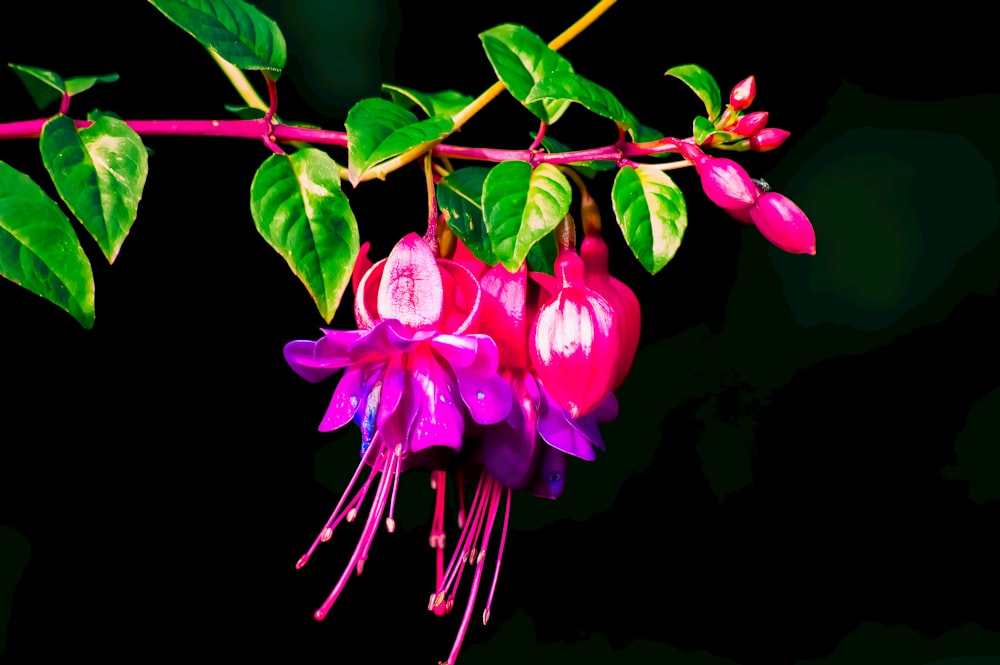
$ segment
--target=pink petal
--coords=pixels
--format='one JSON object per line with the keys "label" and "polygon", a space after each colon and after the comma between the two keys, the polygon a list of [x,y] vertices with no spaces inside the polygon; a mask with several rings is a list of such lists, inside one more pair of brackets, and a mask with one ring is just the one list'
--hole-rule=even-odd
{"label": "pink petal", "polygon": [[434,254],[427,243],[417,233],[409,233],[397,243],[388,257],[378,289],[378,313],[382,319],[395,319],[414,330],[431,327],[436,328],[441,318],[444,304],[444,295],[441,278]]}
{"label": "pink petal", "polygon": [[786,197],[775,192],[768,192],[761,196],[750,212],[751,219],[762,235],[779,248],[790,253],[816,255],[816,241],[813,227],[801,209]]}

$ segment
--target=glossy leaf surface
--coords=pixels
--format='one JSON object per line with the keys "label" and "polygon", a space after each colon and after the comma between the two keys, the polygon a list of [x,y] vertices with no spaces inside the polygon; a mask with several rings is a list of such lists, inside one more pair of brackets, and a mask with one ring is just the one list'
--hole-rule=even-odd
{"label": "glossy leaf surface", "polygon": [[90,329],[94,323],[94,281],[91,266],[68,219],[54,202],[29,177],[0,161],[0,275],[45,298],[65,310],[85,328]]}
{"label": "glossy leaf surface", "polygon": [[405,107],[409,104],[416,104],[429,117],[438,116],[451,117],[472,102],[473,98],[453,90],[448,90],[431,93],[425,93],[395,85],[383,84],[382,89],[390,94],[393,102]]}
{"label": "glossy leaf surface", "polygon": [[108,261],[113,262],[136,217],[139,202],[148,172],[148,156],[140,137],[120,119],[100,115],[90,127],[78,131],[71,117],[56,115],[43,126],[40,143],[43,161],[61,198],[97,242]]}
{"label": "glossy leaf surface", "polygon": [[266,70],[273,79],[277,79],[285,65],[287,56],[285,40],[276,23],[251,4],[240,0],[148,0],[169,19],[207,48],[213,50],[222,58],[238,68],[248,70]]}
{"label": "glossy leaf surface", "polygon": [[511,273],[519,268],[533,245],[551,232],[568,212],[572,194],[568,180],[554,165],[542,164],[533,169],[527,162],[512,161],[499,163],[490,170],[483,185],[483,209],[485,222],[495,255]]}
{"label": "glossy leaf surface", "polygon": [[701,100],[705,106],[708,118],[713,121],[718,117],[722,109],[722,101],[720,89],[714,78],[703,68],[694,64],[675,66],[668,70],[665,75],[676,77],[689,86]]}
{"label": "glossy leaf surface", "polygon": [[359,235],[356,221],[346,196],[341,190],[337,164],[322,150],[307,148],[290,155],[272,155],[258,169],[251,186],[251,212],[258,230],[265,239],[285,260],[309,291],[325,321],[331,322],[350,279],[359,247]]}
{"label": "glossy leaf surface", "polygon": [[350,110],[345,122],[348,138],[348,169],[350,182],[355,185],[361,181],[369,170],[388,160],[411,150],[431,146],[451,132],[453,124],[449,118],[435,117],[420,120],[410,111],[390,101],[379,98],[369,98],[360,101]]}
{"label": "glossy leaf surface", "polygon": [[482,204],[483,184],[490,170],[486,167],[467,167],[452,172],[438,182],[436,192],[439,210],[444,216],[449,227],[476,257],[492,266],[499,262],[492,249],[492,243],[484,222]]}
{"label": "glossy leaf surface", "polygon": [[615,122],[623,129],[628,130],[635,136],[635,129],[639,123],[633,114],[627,110],[611,92],[599,85],[579,75],[569,72],[558,72],[546,76],[534,86],[527,98],[529,102],[539,100],[560,100],[579,103],[592,112]]}
{"label": "glossy leaf surface", "polygon": [[569,106],[569,102],[561,99],[539,99],[529,100],[528,97],[536,83],[555,72],[572,73],[573,69],[569,61],[552,49],[536,34],[523,26],[512,24],[502,24],[480,34],[484,49],[500,81],[504,83],[510,93],[540,120],[549,124],[556,122]]}
{"label": "glossy leaf surface", "polygon": [[616,217],[627,243],[639,261],[651,274],[655,274],[671,260],[680,246],[687,223],[686,204],[680,190],[668,175],[659,169],[647,168],[622,167],[616,177],[612,192],[613,205]]}

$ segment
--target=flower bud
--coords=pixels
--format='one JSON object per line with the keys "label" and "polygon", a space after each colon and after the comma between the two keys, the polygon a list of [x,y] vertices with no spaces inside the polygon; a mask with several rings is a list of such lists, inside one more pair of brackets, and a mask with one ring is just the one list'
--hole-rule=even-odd
{"label": "flower bud", "polygon": [[762,152],[772,150],[783,144],[786,139],[790,136],[790,132],[777,128],[765,128],[759,130],[756,134],[750,137],[749,142],[750,148],[755,151]]}
{"label": "flower bud", "polygon": [[733,131],[740,136],[748,137],[752,137],[765,128],[768,118],[768,113],[765,111],[759,111],[750,113],[741,117],[738,121]]}
{"label": "flower bud", "polygon": [[775,192],[768,192],[761,195],[749,212],[751,220],[765,238],[784,251],[795,254],[805,254],[816,255],[816,242],[814,230],[809,220],[800,208],[786,197]]}
{"label": "flower bud", "polygon": [[704,154],[700,148],[693,143],[686,141],[680,141],[677,148],[683,156],[694,165],[701,178],[701,184],[707,196],[715,204],[728,211],[749,208],[757,198],[758,189],[744,169],[734,161],[724,158],[715,158]]}
{"label": "flower bud", "polygon": [[597,409],[611,391],[615,379],[619,348],[615,313],[605,298],[587,286],[583,276],[584,268],[582,259],[571,249],[565,248],[559,251],[554,270],[561,286],[552,298],[538,309],[530,335],[529,350],[535,374],[553,399],[575,419]]}
{"label": "flower bud", "polygon": [[739,83],[732,89],[729,102],[735,111],[741,111],[749,107],[753,101],[756,93],[755,78],[751,75]]}

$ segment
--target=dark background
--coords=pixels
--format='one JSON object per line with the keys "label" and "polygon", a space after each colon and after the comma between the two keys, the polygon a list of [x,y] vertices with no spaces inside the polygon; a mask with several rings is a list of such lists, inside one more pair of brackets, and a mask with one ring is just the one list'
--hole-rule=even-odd
{"label": "dark background", "polygon": [[[757,108],[793,136],[778,152],[737,156],[746,168],[798,202],[817,228],[817,257],[785,256],[707,203],[692,173],[675,174],[688,200],[689,226],[680,253],[659,275],[645,274],[614,228],[608,173],[591,185],[604,211],[614,273],[634,288],[644,308],[642,349],[620,395],[621,415],[604,430],[608,450],[596,462],[571,465],[567,492],[559,502],[517,496],[491,622],[469,628],[462,663],[550,662],[781,665],[794,663],[995,664],[1000,658],[996,533],[1000,518],[1000,369],[996,353],[998,262],[995,113],[1000,97],[994,71],[949,46],[994,42],[990,28],[960,11],[870,17],[863,8],[838,5],[820,19],[749,3],[710,9],[622,0],[563,52],[580,73],[612,90],[643,123],[685,137],[699,102],[664,70],[693,61],[713,72],[724,93],[749,73],[758,78]],[[288,340],[317,338],[322,322],[305,290],[255,231],[249,211],[249,182],[269,151],[253,141],[150,136],[150,172],[136,224],[113,267],[83,238],[95,268],[97,322],[88,332],[59,309],[7,281],[0,285],[0,418],[0,659],[11,664],[77,656],[140,662],[152,657],[433,663],[447,655],[459,618],[436,619],[424,609],[434,576],[427,539],[433,495],[418,471],[403,482],[397,533],[377,536],[364,576],[352,580],[325,623],[311,617],[345,566],[359,529],[343,526],[301,572],[294,569],[356,465],[356,435],[316,432],[334,384],[309,385],[286,368],[280,350]],[[289,39],[290,63],[279,84],[281,116],[338,130],[351,103],[377,93],[380,80],[426,91],[454,88],[474,96],[493,81],[476,34],[501,22],[522,23],[549,40],[590,7],[590,3],[358,2],[263,2]],[[96,107],[129,119],[229,117],[222,105],[240,100],[198,44],[144,2],[109,13],[28,5],[0,26],[2,61],[53,69],[64,76],[119,72],[121,79],[73,99],[74,118]],[[362,232],[378,259],[407,231],[423,229],[426,207],[420,170],[411,167],[349,192]],[[466,146],[525,147],[536,124],[511,98],[501,96],[453,139]],[[614,131],[575,106],[551,133],[577,148],[611,143]],[[14,74],[0,71],[0,123],[40,116]],[[0,144],[0,158],[54,193],[31,139]],[[346,305],[334,325],[354,327]]]}

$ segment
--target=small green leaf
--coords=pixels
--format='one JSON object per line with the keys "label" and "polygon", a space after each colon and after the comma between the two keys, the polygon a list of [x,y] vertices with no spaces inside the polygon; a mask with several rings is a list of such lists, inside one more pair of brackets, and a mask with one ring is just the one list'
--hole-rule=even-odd
{"label": "small green leaf", "polygon": [[547,75],[534,86],[527,97],[528,102],[545,99],[562,100],[579,103],[592,112],[615,122],[623,129],[628,130],[635,139],[635,129],[639,123],[633,114],[623,107],[611,92],[599,85],[577,74],[570,72],[558,72]]}
{"label": "small green leaf", "polygon": [[719,87],[714,78],[706,70],[695,64],[689,64],[674,67],[666,71],[665,75],[676,77],[689,86],[703,102],[709,119],[713,121],[719,116],[722,108],[721,93]]}
{"label": "small green leaf", "polygon": [[356,221],[346,196],[341,190],[337,164],[321,149],[307,148],[290,155],[272,155],[258,169],[251,186],[251,212],[257,228],[266,241],[279,253],[307,288],[325,321],[329,323],[335,314],[350,279],[359,249],[359,235]]}
{"label": "small green leaf", "polygon": [[503,24],[479,34],[487,55],[499,79],[513,96],[544,123],[554,124],[570,105],[568,101],[557,99],[545,99],[527,100],[528,96],[537,82],[556,72],[572,73],[573,69],[569,61],[552,49],[537,35],[523,26],[512,24]]}
{"label": "small green leaf", "polygon": [[58,114],[44,125],[40,139],[40,145],[43,161],[61,198],[94,238],[109,262],[113,262],[137,215],[137,209],[148,172],[148,156],[140,137],[121,120],[108,116],[99,116],[90,127],[78,131],[72,119]]}
{"label": "small green leaf", "polygon": [[272,79],[277,79],[286,63],[286,42],[276,23],[251,4],[242,0],[148,0],[169,19],[202,44],[239,69],[267,71]]}
{"label": "small green leaf", "polygon": [[558,249],[555,237],[555,233],[549,233],[543,237],[531,247],[527,256],[528,270],[534,272],[540,272],[552,275],[554,274],[554,264],[557,255]]}
{"label": "small green leaf", "polygon": [[66,90],[70,96],[75,96],[89,89],[98,83],[107,83],[116,82],[119,78],[118,74],[114,73],[105,75],[73,77],[65,80]]}
{"label": "small green leaf", "polygon": [[61,99],[66,92],[66,82],[57,74],[49,70],[28,66],[9,63],[8,64],[25,86],[36,105],[40,110]]}
{"label": "small green leaf", "polygon": [[651,274],[655,274],[671,260],[680,246],[687,223],[686,204],[680,190],[663,171],[651,168],[622,167],[616,177],[612,192],[613,205],[618,223],[629,246],[639,261]]}
{"label": "small green leaf", "polygon": [[450,119],[443,117],[433,117],[418,121],[413,113],[390,101],[379,98],[369,98],[360,101],[351,108],[345,121],[348,141],[348,169],[350,182],[356,186],[369,170],[390,159],[411,150],[425,147],[429,148],[452,131],[453,125]]}
{"label": "small green leaf", "polygon": [[448,90],[431,93],[425,93],[398,86],[383,84],[382,90],[388,92],[395,103],[407,109],[409,105],[416,104],[428,116],[452,117],[472,102],[473,98],[453,90]]}
{"label": "small green leaf", "polygon": [[436,193],[439,210],[444,216],[449,227],[475,256],[489,265],[495,265],[498,260],[492,249],[492,243],[484,222],[482,206],[482,198],[483,184],[490,170],[486,167],[467,167],[451,172],[437,184]]}
{"label": "small green leaf", "polygon": [[551,232],[567,214],[572,196],[570,184],[563,173],[553,165],[542,164],[533,169],[528,163],[519,161],[500,162],[489,171],[483,186],[483,208],[485,221],[494,252],[502,264],[513,273],[524,261],[531,247]]}
{"label": "small green leaf", "polygon": [[693,136],[698,145],[703,145],[712,135],[716,131],[713,122],[703,116],[696,116],[693,122]]}
{"label": "small green leaf", "polygon": [[26,175],[0,161],[0,275],[45,298],[65,310],[85,328],[90,329],[94,323],[94,281],[90,263],[69,220],[54,202]]}

